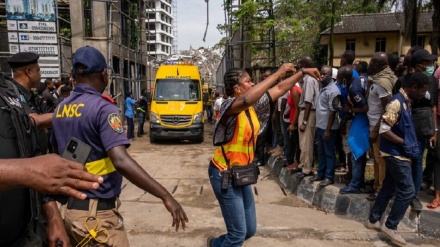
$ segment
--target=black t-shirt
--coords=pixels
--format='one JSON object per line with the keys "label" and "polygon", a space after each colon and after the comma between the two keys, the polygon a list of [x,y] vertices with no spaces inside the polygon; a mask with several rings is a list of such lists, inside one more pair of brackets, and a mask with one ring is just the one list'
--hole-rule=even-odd
{"label": "black t-shirt", "polygon": [[[436,78],[432,76],[428,77],[429,81],[429,85],[428,90],[425,94],[425,95],[422,99],[414,100],[412,101],[411,108],[414,109],[424,107],[433,107],[437,105],[438,93],[438,85],[436,81]],[[395,94],[399,91],[401,87],[404,87],[406,82],[408,82],[412,74],[413,73],[408,73],[398,79],[393,89],[393,94]]]}
{"label": "black t-shirt", "polygon": [[145,110],[147,110],[148,105],[148,101],[146,97],[144,96],[143,95],[139,101],[139,107]]}

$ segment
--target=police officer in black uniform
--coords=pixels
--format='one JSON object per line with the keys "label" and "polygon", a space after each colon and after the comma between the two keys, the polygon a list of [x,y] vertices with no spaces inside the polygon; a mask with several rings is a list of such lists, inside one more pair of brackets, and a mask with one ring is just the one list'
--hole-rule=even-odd
{"label": "police officer in black uniform", "polygon": [[[36,188],[41,191],[53,193],[72,194],[82,200],[87,196],[72,188],[82,189],[89,188],[95,189],[99,186],[96,182],[102,182],[102,178],[90,174],[84,171],[82,166],[63,159],[55,155],[46,155],[47,169],[41,164],[44,159],[30,158],[44,153],[44,147],[39,145],[41,136],[38,135],[37,128],[42,128],[51,125],[51,114],[41,114],[41,105],[35,95],[31,93],[30,89],[37,86],[41,78],[38,62],[39,55],[32,53],[24,52],[13,55],[8,61],[13,73],[13,78],[6,77],[0,74],[0,142],[2,146],[0,150],[0,159],[8,159],[9,163],[19,165],[16,158],[25,158],[28,163],[34,163],[40,170],[36,171],[28,164],[22,166],[23,171],[8,172],[8,165],[2,160],[0,164],[2,168],[7,168],[0,175],[0,246],[24,247],[29,246],[35,247],[42,246],[42,240],[36,233],[37,222],[42,213],[48,219],[47,234],[49,242],[53,244],[57,241],[59,245],[68,246],[69,242],[56,203],[52,201],[44,200],[42,196],[34,190],[22,187]],[[12,176],[17,182],[7,180],[8,176]],[[50,183],[56,184],[54,189]]]}

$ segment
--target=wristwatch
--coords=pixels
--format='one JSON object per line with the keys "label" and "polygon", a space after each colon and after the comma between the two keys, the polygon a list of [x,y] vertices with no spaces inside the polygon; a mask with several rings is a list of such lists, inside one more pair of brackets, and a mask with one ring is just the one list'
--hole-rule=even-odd
{"label": "wristwatch", "polygon": [[435,132],[438,132],[438,128],[435,128]]}
{"label": "wristwatch", "polygon": [[303,121],[302,123],[305,125],[307,125],[308,121]]}
{"label": "wristwatch", "polygon": [[300,70],[302,74],[303,77],[305,74],[304,69],[302,67]]}

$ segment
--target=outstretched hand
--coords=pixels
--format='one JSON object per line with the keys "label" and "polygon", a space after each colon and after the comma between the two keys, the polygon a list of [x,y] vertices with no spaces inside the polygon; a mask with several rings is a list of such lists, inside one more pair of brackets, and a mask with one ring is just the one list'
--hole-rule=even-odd
{"label": "outstretched hand", "polygon": [[291,74],[295,72],[295,69],[293,64],[291,63],[283,63],[275,73],[279,75],[279,78],[283,78],[287,75],[285,74]]}
{"label": "outstretched hand", "polygon": [[169,196],[163,200],[164,205],[171,214],[173,219],[172,226],[173,228],[174,226],[177,232],[179,230],[179,226],[182,225],[182,229],[185,230],[186,226],[185,224],[189,222],[188,218],[187,218],[186,214],[180,204],[170,195],[171,196]]}
{"label": "outstretched hand", "polygon": [[98,188],[99,184],[103,182],[103,178],[100,176],[88,173],[83,165],[72,161],[67,160],[55,154],[49,154],[45,155],[29,158],[26,164],[27,177],[25,182],[25,186],[44,193],[53,194],[60,194],[80,199],[84,199],[87,197],[85,193],[80,192],[79,190],[94,190]]}
{"label": "outstretched hand", "polygon": [[305,73],[315,78],[316,80],[321,81],[321,76],[319,70],[316,68],[305,68],[303,69],[304,73]]}

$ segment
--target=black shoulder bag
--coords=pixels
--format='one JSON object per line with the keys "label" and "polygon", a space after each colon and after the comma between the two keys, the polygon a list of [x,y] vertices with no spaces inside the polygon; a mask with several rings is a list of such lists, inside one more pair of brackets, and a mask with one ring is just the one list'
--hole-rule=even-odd
{"label": "black shoulder bag", "polygon": [[[245,166],[235,166],[231,167],[229,161],[226,156],[224,149],[222,144],[221,148],[224,157],[233,182],[234,186],[242,186],[257,183],[258,177],[260,173],[258,166],[254,163],[250,163],[250,153],[248,148],[248,164]],[[246,115],[250,123],[252,131],[252,137],[251,135],[252,144],[254,148],[254,153],[255,151],[254,128],[252,120],[250,116],[249,110],[246,110]]]}
{"label": "black shoulder bag", "polygon": [[430,107],[421,107],[412,110],[412,116],[415,127],[416,133],[419,138],[429,138],[433,136],[434,136],[435,132],[432,108]]}

